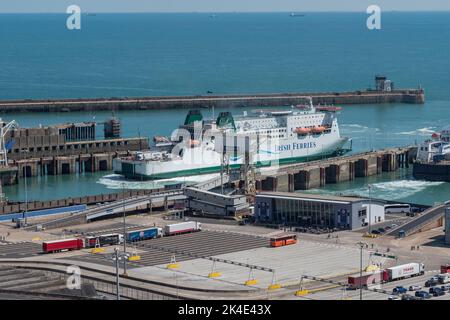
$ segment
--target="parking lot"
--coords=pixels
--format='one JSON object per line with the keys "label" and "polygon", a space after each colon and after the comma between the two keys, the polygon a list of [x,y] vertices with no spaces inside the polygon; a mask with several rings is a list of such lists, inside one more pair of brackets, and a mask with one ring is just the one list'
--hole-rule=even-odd
{"label": "parking lot", "polygon": [[[128,244],[128,252],[136,251],[140,257],[140,261],[129,262],[130,268],[134,268],[164,264],[169,264],[173,258],[178,262],[194,259],[200,256],[215,256],[227,253],[263,247],[267,247],[269,243],[268,238],[232,233],[206,231],[200,232],[148,240]],[[73,259],[110,265],[103,254],[91,254],[77,257]]]}
{"label": "parking lot", "polygon": [[40,244],[29,242],[21,242],[17,243],[4,243],[0,244],[0,258],[5,259],[15,259],[36,256],[40,254],[42,250],[42,246]]}
{"label": "parking lot", "polygon": [[[185,276],[190,274],[193,278],[200,277],[205,277],[212,272],[219,272],[220,276],[215,280],[242,285],[248,280],[256,279],[257,283],[251,286],[262,289],[267,289],[269,285],[276,283],[286,287],[292,286],[296,287],[299,283],[301,275],[317,276],[327,278],[346,275],[358,271],[360,253],[356,247],[347,247],[334,244],[327,244],[301,240],[299,244],[276,248],[271,248],[266,245],[244,250],[239,250],[231,253],[216,255],[214,257],[262,267],[275,270],[275,275],[271,272],[240,266],[219,262],[215,264],[211,261],[203,259],[192,259],[180,262],[180,267],[176,270],[168,270],[164,264],[158,265],[154,267],[137,269],[141,273],[149,273],[156,272],[155,267],[160,276],[172,279],[174,273],[181,273]],[[370,262],[386,265],[389,263],[388,259],[380,257],[370,257],[369,252],[363,251],[363,261],[366,266]]]}

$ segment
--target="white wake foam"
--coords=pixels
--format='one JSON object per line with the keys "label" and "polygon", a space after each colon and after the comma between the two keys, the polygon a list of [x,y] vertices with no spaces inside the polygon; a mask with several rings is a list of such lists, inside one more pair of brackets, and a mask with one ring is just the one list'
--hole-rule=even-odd
{"label": "white wake foam", "polygon": [[192,184],[202,182],[220,176],[220,174],[214,173],[215,174],[198,175],[192,176],[180,177],[168,179],[142,181],[134,180],[128,180],[123,176],[118,174],[114,174],[106,175],[101,178],[96,182],[105,186],[109,189],[122,189],[123,186],[126,189],[154,189],[162,187],[172,184],[181,183]]}
{"label": "white wake foam", "polygon": [[[372,184],[371,194],[372,198],[376,198],[380,199],[389,200],[404,199],[420,193],[428,188],[445,184],[445,182],[433,182],[414,180],[396,180],[398,181],[381,182]],[[322,193],[334,195],[353,195],[363,197],[369,197],[369,192],[367,187],[357,188],[335,191],[318,189],[311,190],[312,193]]]}
{"label": "white wake foam", "polygon": [[409,135],[418,136],[416,135],[426,136],[430,135],[434,133],[436,128],[434,127],[424,127],[426,128],[422,128],[412,131],[408,131],[396,133],[394,134],[401,135]]}

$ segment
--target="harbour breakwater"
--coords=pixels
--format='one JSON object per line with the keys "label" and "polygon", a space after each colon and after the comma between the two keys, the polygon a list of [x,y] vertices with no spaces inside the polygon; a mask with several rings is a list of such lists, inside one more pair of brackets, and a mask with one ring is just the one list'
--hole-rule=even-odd
{"label": "harbour breakwater", "polygon": [[44,100],[16,100],[0,101],[0,113],[37,112],[103,111],[168,109],[183,108],[187,109],[198,108],[209,108],[213,107],[222,108],[251,107],[280,106],[304,104],[306,97],[311,97],[314,104],[330,105],[343,104],[377,104],[394,103],[423,104],[425,100],[425,94],[423,89],[401,89],[403,90],[383,91],[375,90],[344,92],[304,93],[282,93],[264,94],[230,95],[184,96],[172,97],[106,98],[82,99]]}

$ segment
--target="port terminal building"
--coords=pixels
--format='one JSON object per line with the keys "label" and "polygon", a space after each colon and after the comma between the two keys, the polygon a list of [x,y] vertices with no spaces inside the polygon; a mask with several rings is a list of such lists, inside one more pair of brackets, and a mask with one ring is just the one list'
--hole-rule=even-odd
{"label": "port terminal building", "polygon": [[275,224],[294,227],[308,227],[326,229],[351,230],[361,228],[369,224],[369,215],[372,224],[382,222],[385,218],[385,211],[384,207],[386,203],[382,201],[364,198],[327,195],[310,194],[286,192],[264,192],[257,194],[255,204],[255,218],[258,223],[267,224]]}

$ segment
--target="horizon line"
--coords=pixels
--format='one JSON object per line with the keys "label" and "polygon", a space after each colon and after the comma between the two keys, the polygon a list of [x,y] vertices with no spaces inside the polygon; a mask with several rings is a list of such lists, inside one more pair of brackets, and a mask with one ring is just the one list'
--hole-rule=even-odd
{"label": "horizon line", "polygon": [[[366,10],[326,10],[304,11],[297,10],[289,11],[282,10],[278,11],[273,10],[267,11],[247,11],[242,11],[83,11],[80,13],[103,14],[171,14],[216,14],[220,13],[224,14],[251,13],[299,13],[303,14],[314,13],[362,13],[366,14]],[[440,10],[400,10],[392,9],[390,10],[382,10],[382,12],[387,13],[418,13],[422,12],[431,13],[449,13],[450,9]],[[21,11],[0,11],[0,14],[67,14],[66,12],[46,11],[23,12]]]}

